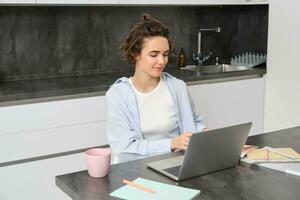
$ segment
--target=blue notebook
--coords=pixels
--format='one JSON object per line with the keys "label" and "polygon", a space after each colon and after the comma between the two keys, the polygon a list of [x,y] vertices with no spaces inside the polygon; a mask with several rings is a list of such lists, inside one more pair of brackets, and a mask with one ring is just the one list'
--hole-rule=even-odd
{"label": "blue notebook", "polygon": [[160,200],[173,199],[188,200],[193,198],[199,194],[200,194],[200,190],[191,189],[178,186],[171,185],[154,181],[149,180],[141,178],[138,178],[131,182],[133,182],[142,185],[145,187],[150,189],[155,190],[155,194],[149,193],[135,188],[127,185],[125,185],[118,189],[114,191],[110,194],[111,196],[123,199],[134,200]]}

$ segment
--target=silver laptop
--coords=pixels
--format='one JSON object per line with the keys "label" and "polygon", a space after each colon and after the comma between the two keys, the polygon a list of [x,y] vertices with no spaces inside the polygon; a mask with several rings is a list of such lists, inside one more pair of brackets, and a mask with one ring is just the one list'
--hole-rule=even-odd
{"label": "silver laptop", "polygon": [[192,135],[187,149],[185,155],[149,163],[147,163],[147,166],[177,181],[179,181],[206,174],[228,168],[235,166],[239,161],[243,146],[246,142],[252,123],[251,122],[242,124],[218,129],[209,130],[205,132],[197,133]]}

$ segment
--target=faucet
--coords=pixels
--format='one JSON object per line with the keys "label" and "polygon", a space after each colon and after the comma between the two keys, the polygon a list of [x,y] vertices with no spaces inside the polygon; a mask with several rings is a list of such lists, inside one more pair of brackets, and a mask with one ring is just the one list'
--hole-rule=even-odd
{"label": "faucet", "polygon": [[219,27],[215,27],[217,28],[205,29],[199,29],[198,32],[198,50],[196,54],[194,52],[193,55],[193,59],[196,65],[203,65],[204,62],[209,59],[212,54],[212,52],[206,53],[202,53],[201,46],[201,35],[202,37],[201,33],[204,32],[217,32],[217,33],[221,32],[221,28]]}

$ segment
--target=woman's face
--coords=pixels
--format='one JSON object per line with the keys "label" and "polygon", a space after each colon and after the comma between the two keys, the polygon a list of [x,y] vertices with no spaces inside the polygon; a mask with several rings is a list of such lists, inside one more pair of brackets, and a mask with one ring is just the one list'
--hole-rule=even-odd
{"label": "woman's face", "polygon": [[157,36],[153,37],[144,39],[143,44],[143,46],[140,55],[139,55],[134,59],[136,59],[136,63],[135,67],[136,72],[140,72],[148,75],[152,77],[160,77],[161,74],[164,69],[164,68],[168,61],[168,56],[170,51],[169,46],[168,40],[165,38],[160,36]]}

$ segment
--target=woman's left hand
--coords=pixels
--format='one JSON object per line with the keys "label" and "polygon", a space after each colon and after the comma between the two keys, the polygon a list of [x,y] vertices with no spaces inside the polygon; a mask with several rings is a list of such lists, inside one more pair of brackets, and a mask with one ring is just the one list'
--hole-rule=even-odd
{"label": "woman's left hand", "polygon": [[177,136],[171,140],[171,149],[172,151],[181,150],[186,150],[191,136],[193,134],[189,132],[186,132],[181,135]]}

